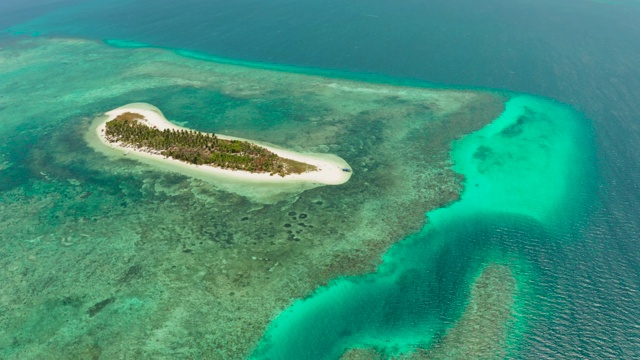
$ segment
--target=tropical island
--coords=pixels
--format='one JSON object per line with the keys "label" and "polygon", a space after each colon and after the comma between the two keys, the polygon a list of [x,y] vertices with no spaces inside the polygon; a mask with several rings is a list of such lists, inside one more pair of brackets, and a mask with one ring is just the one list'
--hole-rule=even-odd
{"label": "tropical island", "polygon": [[345,161],[335,155],[325,154],[300,153],[254,142],[249,140],[186,129],[169,122],[157,108],[148,104],[136,103],[121,107],[106,113],[97,127],[96,132],[102,143],[133,157],[160,160],[169,165],[179,165],[176,170],[186,167],[202,172],[236,180],[267,182],[306,182],[325,185],[337,185],[348,181],[351,175],[351,168]]}
{"label": "tropical island", "polygon": [[318,171],[316,166],[289,159],[282,158],[265,148],[246,141],[220,139],[214,134],[182,129],[168,129],[160,130],[156,127],[151,127],[143,123],[145,117],[141,114],[130,112],[126,112],[119,115],[114,119],[106,123],[105,132],[106,139],[111,142],[146,150],[146,151],[183,161],[190,164],[215,166],[223,169],[244,170],[253,173],[269,173],[273,175],[277,174],[283,177],[290,174],[299,174],[311,171]]}

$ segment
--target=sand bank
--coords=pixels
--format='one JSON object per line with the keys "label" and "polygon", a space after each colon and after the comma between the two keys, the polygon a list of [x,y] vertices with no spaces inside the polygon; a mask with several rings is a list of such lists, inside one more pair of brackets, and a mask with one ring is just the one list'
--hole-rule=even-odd
{"label": "sand bank", "polygon": [[252,173],[247,171],[224,169],[207,165],[199,165],[189,164],[181,161],[120,144],[109,142],[105,136],[106,123],[127,112],[137,113],[146,117],[142,121],[149,126],[158,128],[159,130],[170,129],[186,129],[168,121],[159,109],[149,104],[143,103],[132,103],[110,111],[101,116],[92,128],[92,132],[97,136],[101,144],[117,151],[122,155],[156,165],[161,164],[163,168],[189,175],[199,174],[198,178],[210,180],[221,183],[254,186],[267,185],[271,190],[275,189],[274,185],[283,186],[281,190],[286,192],[293,189],[302,190],[324,185],[339,185],[348,181],[353,173],[343,171],[343,168],[351,168],[348,163],[339,157],[331,154],[301,153],[276,147],[276,146],[240,138],[215,134],[219,139],[247,141],[265,148],[281,157],[316,166],[317,170],[298,174],[291,174],[282,176],[265,173]]}

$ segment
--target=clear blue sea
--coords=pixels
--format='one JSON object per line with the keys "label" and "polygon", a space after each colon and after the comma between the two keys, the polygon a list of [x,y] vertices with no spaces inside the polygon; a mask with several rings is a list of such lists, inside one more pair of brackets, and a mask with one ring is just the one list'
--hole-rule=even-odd
{"label": "clear blue sea", "polygon": [[[192,319],[214,317],[220,330],[235,319],[213,316],[209,310],[165,309],[171,315],[141,327],[140,319],[159,311],[152,299],[170,297],[170,289],[192,286],[186,279],[201,275],[212,288],[221,274],[204,267],[205,258],[194,258],[171,270],[163,251],[196,249],[199,230],[212,228],[220,248],[234,247],[234,230],[206,224],[241,209],[256,220],[272,209],[257,207],[238,197],[217,195],[206,200],[207,190],[189,190],[179,176],[160,177],[147,168],[109,167],[109,174],[94,164],[102,159],[96,155],[84,160],[65,155],[81,152],[82,125],[62,134],[55,130],[58,123],[88,124],[90,116],[128,102],[145,101],[161,106],[169,118],[189,117],[189,125],[205,131],[223,130],[272,142],[268,135],[301,129],[318,135],[323,130],[295,120],[294,112],[329,114],[340,101],[354,108],[366,98],[318,100],[305,88],[296,94],[297,105],[286,105],[291,89],[301,89],[306,80],[289,80],[287,73],[388,86],[497,93],[509,98],[501,115],[477,132],[453,141],[449,152],[453,170],[464,176],[460,200],[426,213],[427,222],[403,235],[384,254],[376,271],[357,276],[336,274],[307,294],[280,288],[295,294],[270,321],[248,356],[258,359],[339,359],[349,349],[374,349],[352,359],[399,356],[420,348],[413,358],[484,358],[473,345],[492,331],[472,324],[493,324],[481,314],[468,311],[483,271],[495,265],[503,270],[489,288],[509,299],[488,303],[507,306],[510,315],[496,327],[505,333],[492,358],[544,359],[579,358],[640,358],[640,72],[640,5],[634,1],[412,0],[402,2],[282,0],[197,1],[39,1],[0,4],[0,51],[9,53],[0,66],[13,66],[0,76],[0,181],[2,220],[8,229],[24,227],[24,234],[2,233],[0,279],[6,276],[5,294],[20,293],[21,298],[0,294],[0,323],[21,333],[0,332],[0,358],[42,358],[42,350],[77,358],[235,358],[211,345],[217,335],[190,326]],[[340,196],[376,197],[358,181],[343,190],[318,190],[278,204],[291,223],[313,218],[316,204],[334,221],[350,211],[340,206]],[[354,178],[376,167],[359,156],[367,146],[362,134],[389,136],[391,130],[367,123],[364,105],[359,124],[344,130],[332,150],[354,164]],[[258,86],[278,75],[245,75],[242,71],[219,69],[207,62],[281,73],[283,85],[266,93],[264,104],[251,97],[249,87],[230,91],[232,79]],[[115,320],[141,339],[138,352],[109,352],[100,332]],[[57,265],[95,257],[125,272],[122,289],[98,275],[112,270],[83,264],[74,279],[55,271]],[[51,283],[81,288],[98,279],[109,289],[94,298],[73,289],[66,298],[48,289]],[[97,222],[106,229],[90,247],[74,242],[66,234],[84,233],[84,222]],[[333,230],[313,236],[341,239],[358,220],[354,214]],[[178,219],[163,225],[174,230],[143,229],[159,222],[149,214],[164,208]],[[162,275],[151,275],[136,259],[156,253]],[[172,74],[177,57],[192,65],[182,81]],[[285,265],[267,265],[268,272],[285,270],[314,273],[302,264]],[[393,209],[362,207],[384,224]],[[225,78],[223,85],[201,85],[198,73]],[[243,273],[251,270],[238,270],[236,296],[242,296],[245,281],[255,285]],[[305,139],[283,137],[276,142],[305,149]],[[89,305],[106,301],[89,313],[94,325],[81,325]],[[64,233],[56,243],[77,245],[58,248],[45,242],[53,234]],[[19,308],[18,302],[33,304],[28,297],[37,298],[37,312]],[[210,292],[211,310],[227,301]],[[125,67],[127,60],[150,64],[142,70]],[[54,66],[37,61],[39,54],[61,62]],[[64,45],[41,45],[51,39],[67,39]],[[73,39],[95,41],[95,45],[72,45]],[[120,75],[131,87],[108,81]],[[190,238],[189,243],[170,243],[179,237]],[[128,335],[115,331],[114,343]],[[110,310],[111,321],[97,318]],[[75,190],[74,180],[90,190]],[[212,116],[222,107],[227,117]],[[447,346],[464,350],[441,353]],[[255,232],[255,241],[269,235]],[[108,219],[89,214],[108,213]],[[32,95],[38,103],[24,102]]]}

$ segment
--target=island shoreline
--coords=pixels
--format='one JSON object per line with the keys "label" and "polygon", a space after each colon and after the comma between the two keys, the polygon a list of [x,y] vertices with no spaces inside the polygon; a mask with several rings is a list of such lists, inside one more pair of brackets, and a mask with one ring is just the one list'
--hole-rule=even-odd
{"label": "island shoreline", "polygon": [[214,178],[230,180],[248,184],[263,184],[306,183],[318,186],[327,185],[339,185],[348,181],[352,175],[351,168],[347,162],[338,156],[330,154],[302,153],[284,149],[254,141],[225,135],[215,134],[219,139],[245,141],[267,149],[282,158],[289,159],[316,166],[317,170],[296,174],[289,174],[282,176],[275,174],[263,173],[252,173],[248,171],[240,170],[225,169],[208,165],[199,165],[191,164],[133,147],[109,141],[105,135],[106,123],[127,112],[139,114],[145,116],[143,121],[146,125],[159,129],[190,130],[174,124],[167,120],[159,109],[152,105],[144,103],[132,103],[107,112],[102,116],[94,132],[102,144],[133,158],[159,161],[170,166],[175,170],[181,172],[185,169],[195,171],[204,175],[210,175]]}

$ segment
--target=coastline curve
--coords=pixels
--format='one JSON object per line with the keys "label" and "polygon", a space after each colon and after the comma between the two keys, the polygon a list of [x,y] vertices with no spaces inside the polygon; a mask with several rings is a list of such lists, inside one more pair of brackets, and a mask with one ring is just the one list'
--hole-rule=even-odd
{"label": "coastline curve", "polygon": [[159,108],[147,103],[131,103],[106,112],[95,119],[86,137],[87,141],[92,148],[111,157],[116,156],[120,157],[125,156],[153,166],[210,182],[220,189],[229,191],[250,198],[259,202],[272,202],[284,194],[298,193],[305,190],[327,185],[341,185],[350,180],[352,174],[351,167],[345,160],[333,154],[303,153],[281,148],[275,145],[226,135],[216,134],[219,139],[245,141],[262,147],[282,158],[288,159],[316,166],[317,171],[310,171],[299,174],[289,174],[282,176],[265,173],[254,173],[247,171],[226,169],[205,165],[196,165],[109,141],[105,136],[106,123],[127,112],[136,113],[144,116],[144,122],[149,126],[159,129],[188,130],[167,120]]}

